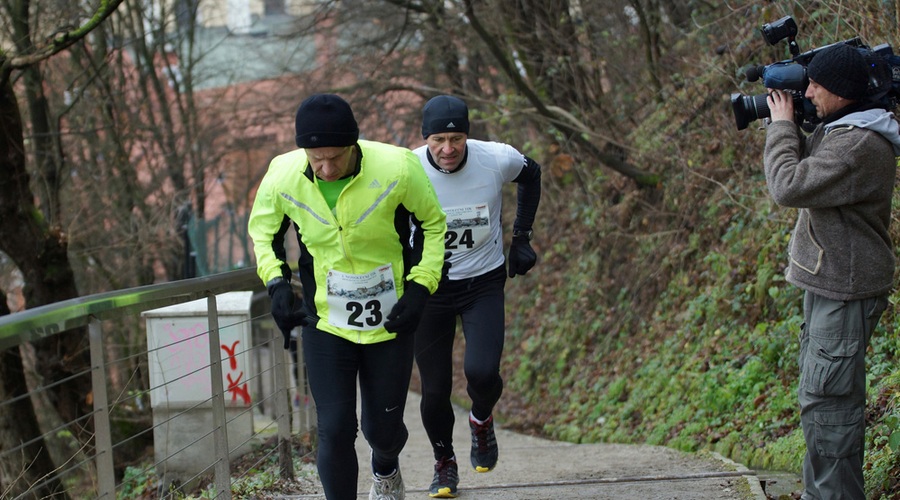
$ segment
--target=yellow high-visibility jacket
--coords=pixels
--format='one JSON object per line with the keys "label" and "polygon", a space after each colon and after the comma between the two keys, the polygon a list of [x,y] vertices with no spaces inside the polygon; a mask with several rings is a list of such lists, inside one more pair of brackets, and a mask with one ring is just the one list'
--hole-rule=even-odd
{"label": "yellow high-visibility jacket", "polygon": [[[273,158],[258,190],[248,223],[249,233],[254,243],[258,274],[265,284],[278,277],[290,279],[290,271],[285,261],[284,236],[293,221],[300,246],[299,271],[304,303],[309,316],[318,318],[317,328],[357,343],[368,344],[394,339],[395,335],[382,327],[388,307],[402,295],[405,280],[412,280],[426,287],[431,294],[436,290],[441,277],[446,219],[433,188],[417,157],[407,149],[377,142],[360,140],[358,144],[361,153],[357,172],[340,194],[332,212],[318,186],[304,149],[298,149]],[[391,269],[387,281],[389,285],[376,290],[383,294],[388,288],[394,296],[383,306],[372,293],[373,285],[352,289],[345,285],[353,282],[351,277],[335,285],[333,276],[361,276],[384,270]],[[359,325],[352,329],[332,318],[340,314],[351,315],[351,324]],[[347,311],[330,311],[336,297],[346,302]]]}

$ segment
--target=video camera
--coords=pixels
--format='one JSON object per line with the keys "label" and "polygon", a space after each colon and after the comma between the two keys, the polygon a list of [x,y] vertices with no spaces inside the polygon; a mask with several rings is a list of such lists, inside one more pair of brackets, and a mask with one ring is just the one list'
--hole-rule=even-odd
{"label": "video camera", "polygon": [[[763,25],[759,30],[767,44],[773,45],[787,38],[792,58],[765,66],[752,66],[745,71],[745,79],[751,83],[762,78],[764,87],[787,91],[792,97],[795,113],[795,120],[807,129],[819,122],[814,105],[804,95],[809,82],[806,69],[816,53],[834,45],[845,44],[857,48],[867,61],[869,101],[878,103],[890,111],[900,103],[900,56],[894,55],[891,45],[887,43],[876,46],[873,50],[864,44],[858,36],[841,42],[820,47],[801,53],[795,38],[798,32],[797,24],[791,16],[785,16],[777,21]],[[767,101],[768,94],[749,96],[734,93],[730,97],[738,131],[745,129],[752,120],[771,117]]]}

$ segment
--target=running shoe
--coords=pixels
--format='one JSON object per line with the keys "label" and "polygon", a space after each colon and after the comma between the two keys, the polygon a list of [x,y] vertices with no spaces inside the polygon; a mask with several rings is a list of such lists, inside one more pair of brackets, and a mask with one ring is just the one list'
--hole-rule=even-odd
{"label": "running shoe", "polygon": [[392,474],[385,476],[375,473],[373,476],[373,484],[369,496],[369,500],[404,500],[405,496],[405,490],[402,478],[398,468]]}
{"label": "running shoe", "polygon": [[454,498],[458,497],[457,488],[459,480],[458,466],[454,456],[450,458],[443,458],[437,461],[434,466],[434,475],[433,482],[431,483],[429,496],[433,498]]}
{"label": "running shoe", "polygon": [[482,424],[477,424],[470,416],[469,421],[469,425],[472,433],[471,462],[473,467],[476,472],[489,472],[494,468],[498,460],[498,448],[496,438],[493,427],[493,417],[491,416]]}

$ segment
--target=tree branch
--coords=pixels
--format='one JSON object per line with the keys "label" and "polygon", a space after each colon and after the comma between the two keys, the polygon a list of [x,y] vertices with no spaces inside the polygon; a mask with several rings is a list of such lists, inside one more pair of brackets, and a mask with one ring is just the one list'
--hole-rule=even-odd
{"label": "tree branch", "polygon": [[45,45],[28,54],[17,55],[9,57],[3,64],[4,75],[14,69],[22,69],[44,60],[66,49],[83,38],[113,13],[124,0],[101,0],[99,8],[87,22],[79,27],[59,34],[53,38]]}
{"label": "tree branch", "polygon": [[588,151],[606,165],[616,171],[634,180],[642,187],[655,187],[659,181],[659,175],[645,172],[614,155],[605,152],[600,149],[592,142],[584,138],[581,131],[569,126],[564,116],[559,115],[548,108],[507,58],[503,50],[492,35],[486,30],[475,13],[472,0],[464,0],[465,15],[473,29],[486,45],[503,71],[512,81],[514,86],[536,109],[538,114],[558,124],[561,131],[570,136],[573,141]]}

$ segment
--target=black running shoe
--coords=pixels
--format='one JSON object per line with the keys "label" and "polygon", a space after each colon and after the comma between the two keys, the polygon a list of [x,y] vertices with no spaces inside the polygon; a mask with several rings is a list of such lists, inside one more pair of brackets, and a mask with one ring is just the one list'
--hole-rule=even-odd
{"label": "black running shoe", "polygon": [[473,467],[476,472],[489,472],[494,468],[498,460],[498,448],[493,426],[493,419],[491,415],[483,424],[478,424],[470,418],[469,424],[472,434],[471,461]]}
{"label": "black running shoe", "polygon": [[434,477],[430,487],[430,491],[429,496],[433,498],[454,498],[458,497],[457,488],[459,480],[458,467],[455,458],[442,458],[435,463],[434,468]]}

